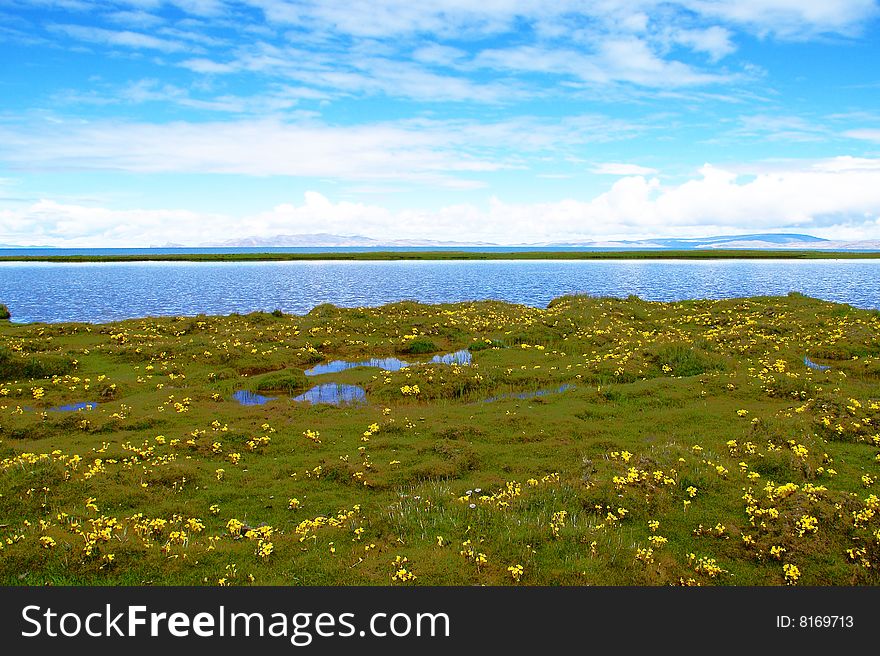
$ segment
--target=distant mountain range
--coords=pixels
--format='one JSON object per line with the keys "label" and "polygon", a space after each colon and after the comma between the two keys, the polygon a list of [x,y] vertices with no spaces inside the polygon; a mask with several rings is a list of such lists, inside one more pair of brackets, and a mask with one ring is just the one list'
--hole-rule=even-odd
{"label": "distant mountain range", "polygon": [[[359,235],[337,235],[325,233],[312,233],[266,237],[250,237],[200,244],[196,247],[177,243],[151,244],[149,248],[328,248],[392,248],[396,249],[419,248],[489,248],[494,249],[513,248],[520,249],[573,248],[604,251],[623,250],[690,250],[731,249],[880,251],[880,240],[849,241],[824,239],[805,234],[783,233],[769,233],[717,236],[698,238],[664,238],[637,240],[609,240],[553,241],[535,243],[501,244],[479,241],[408,239],[379,240]],[[61,247],[0,244],[0,249],[52,249]]]}
{"label": "distant mountain range", "polygon": [[880,250],[880,240],[864,241],[838,241],[825,239],[803,234],[777,233],[719,236],[700,238],[667,238],[640,240],[607,240],[529,243],[506,245],[477,241],[428,240],[410,239],[380,240],[357,235],[342,236],[323,233],[314,234],[280,235],[273,237],[252,237],[202,244],[201,247],[353,247],[376,248],[440,247],[444,248],[465,247],[470,248],[479,247],[554,248],[565,247],[604,250],[636,250],[647,249],[680,250],[703,249],[771,249],[802,250],[811,249],[834,250]]}
{"label": "distant mountain range", "polygon": [[421,240],[417,239],[379,240],[357,235],[343,236],[324,233],[281,235],[270,237],[249,237],[216,243],[202,244],[203,247],[355,247],[454,247],[497,246],[491,243],[475,241],[464,242],[458,241]]}
{"label": "distant mountain range", "polygon": [[545,244],[547,246],[565,246],[587,248],[618,249],[661,249],[680,250],[703,249],[776,249],[807,250],[811,249],[832,250],[880,250],[880,240],[856,241],[830,240],[803,234],[778,233],[719,236],[700,238],[665,238],[642,240],[596,241],[572,242]]}

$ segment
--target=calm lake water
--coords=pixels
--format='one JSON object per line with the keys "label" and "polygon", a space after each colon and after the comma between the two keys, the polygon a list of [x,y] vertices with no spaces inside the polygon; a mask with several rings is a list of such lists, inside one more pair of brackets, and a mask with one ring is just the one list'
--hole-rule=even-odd
{"label": "calm lake water", "polygon": [[861,308],[880,308],[880,260],[720,260],[708,261],[668,260],[618,261],[440,261],[246,262],[224,263],[182,262],[96,263],[44,263],[0,262],[0,302],[7,304],[16,322],[106,321],[143,316],[246,313],[259,310],[303,314],[322,302],[346,307],[371,306],[407,299],[430,303],[495,299],[541,307],[557,296],[576,293],[621,297],[635,294],[645,299],[665,301],[700,298],[724,298],[763,295],[783,295],[793,291],[831,301],[844,302]]}

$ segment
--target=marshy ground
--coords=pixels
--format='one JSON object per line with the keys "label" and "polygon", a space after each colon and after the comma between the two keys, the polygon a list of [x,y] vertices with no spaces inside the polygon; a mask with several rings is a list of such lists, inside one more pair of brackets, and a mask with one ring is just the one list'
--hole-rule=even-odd
{"label": "marshy ground", "polygon": [[[429,305],[406,302],[375,308],[344,309],[323,305],[304,316],[269,314],[138,319],[108,324],[1,324],[0,335],[0,584],[313,585],[629,584],[640,585],[878,585],[880,572],[880,313],[792,295],[786,297],[668,303],[564,296],[543,309],[493,302]],[[396,371],[366,366],[307,376],[304,372],[320,362],[393,357],[412,364]],[[293,401],[319,384],[359,387],[365,393],[339,405]],[[467,349],[471,364],[431,362],[432,357]],[[242,389],[274,400],[244,406],[232,395]]]}

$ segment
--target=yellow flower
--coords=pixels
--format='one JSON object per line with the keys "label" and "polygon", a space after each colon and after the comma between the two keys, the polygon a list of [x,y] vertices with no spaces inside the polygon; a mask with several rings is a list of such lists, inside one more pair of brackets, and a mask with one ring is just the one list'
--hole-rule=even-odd
{"label": "yellow flower", "polygon": [[257,555],[265,560],[270,556],[274,549],[274,546],[272,542],[266,541],[260,539],[257,546],[256,553]]}
{"label": "yellow flower", "polygon": [[797,520],[796,524],[798,531],[798,536],[803,537],[805,533],[812,533],[814,534],[818,532],[818,521],[814,516],[804,515]]}
{"label": "yellow flower", "polygon": [[237,537],[241,535],[241,532],[244,526],[242,522],[237,519],[233,518],[228,521],[226,527],[228,531],[232,536]]}
{"label": "yellow flower", "polygon": [[651,535],[653,536],[649,536],[648,541],[652,543],[656,547],[658,548],[667,543],[668,539],[666,537],[655,535]]}
{"label": "yellow flower", "polygon": [[801,575],[799,568],[795,564],[786,563],[783,567],[784,576],[786,584],[791,585],[796,584],[799,579]]}
{"label": "yellow flower", "polygon": [[523,565],[518,564],[507,567],[507,569],[510,573],[515,582],[519,582],[523,574],[524,570]]}
{"label": "yellow flower", "polygon": [[652,548],[638,548],[636,555],[636,559],[645,562],[646,564],[650,564],[654,562],[654,558],[653,555],[654,553]]}

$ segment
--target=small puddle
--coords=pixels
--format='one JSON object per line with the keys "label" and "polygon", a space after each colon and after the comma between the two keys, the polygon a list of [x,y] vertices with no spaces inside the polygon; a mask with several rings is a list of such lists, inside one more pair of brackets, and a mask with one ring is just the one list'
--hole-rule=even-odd
{"label": "small puddle", "polygon": [[68,404],[50,408],[49,411],[62,412],[71,412],[83,410],[91,410],[99,406],[97,402],[82,402],[78,403]]}
{"label": "small puddle", "polygon": [[395,372],[410,365],[398,358],[390,357],[388,358],[375,358],[365,361],[355,361],[337,360],[327,363],[318,365],[303,372],[308,376],[312,376],[339,372],[358,367],[375,367],[385,370]]}
{"label": "small puddle", "polygon": [[[407,367],[424,363],[414,362],[407,362],[394,357],[372,359],[361,361],[337,360],[318,365],[303,372],[308,376],[336,373],[357,367],[375,367],[386,371],[395,372]],[[436,364],[459,365],[467,365],[471,363],[472,359],[471,353],[467,350],[461,350],[449,354],[434,356],[428,363]]]}
{"label": "small puddle", "polygon": [[362,403],[366,403],[366,394],[364,389],[358,386],[352,385],[332,383],[318,385],[291,399],[296,402],[306,402],[314,404],[329,404],[336,405]]}
{"label": "small puddle", "polygon": [[[358,386],[332,383],[318,385],[291,399],[295,402],[306,402],[314,404],[328,404],[337,405],[366,402],[366,394],[364,389]],[[263,405],[278,398],[265,396],[246,390],[239,390],[233,393],[233,398],[242,405],[248,406]]]}
{"label": "small puddle", "polygon": [[472,361],[472,355],[470,351],[466,350],[460,350],[453,353],[433,357],[430,362],[449,365],[469,365]]}
{"label": "small puddle", "polygon": [[515,399],[522,400],[545,396],[552,393],[561,393],[574,388],[573,384],[566,383],[555,389],[543,389],[531,392],[508,393],[484,399],[480,402],[486,403],[509,399]]}
{"label": "small puddle", "polygon": [[806,356],[804,358],[804,364],[809,368],[822,372],[830,370],[831,368],[830,366],[817,364],[811,360]]}
{"label": "small puddle", "polygon": [[233,398],[238,401],[242,405],[250,406],[257,405],[262,405],[277,398],[278,397],[268,397],[246,390],[239,390],[233,393]]}

